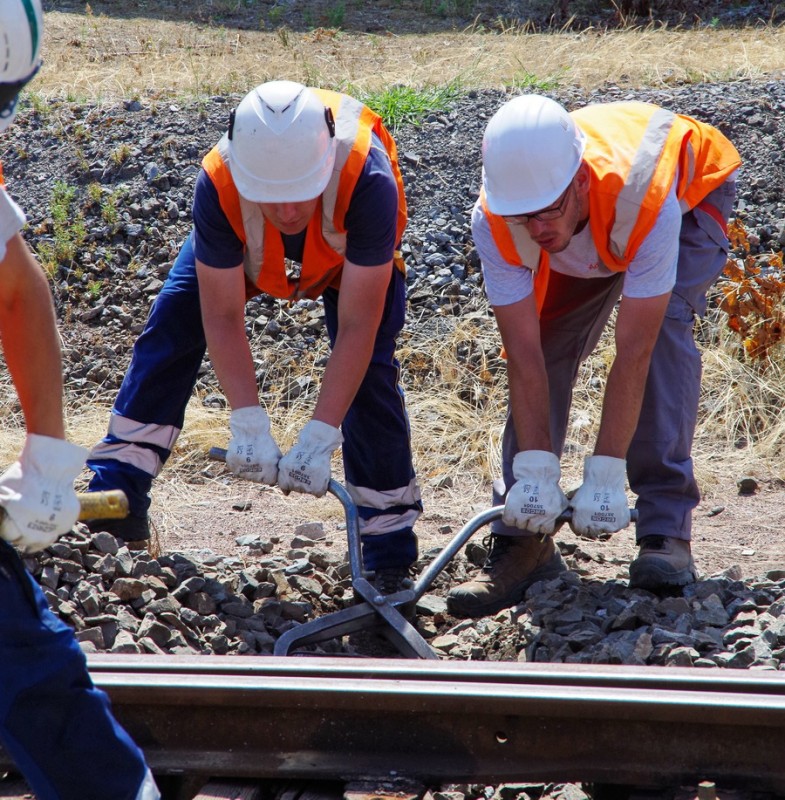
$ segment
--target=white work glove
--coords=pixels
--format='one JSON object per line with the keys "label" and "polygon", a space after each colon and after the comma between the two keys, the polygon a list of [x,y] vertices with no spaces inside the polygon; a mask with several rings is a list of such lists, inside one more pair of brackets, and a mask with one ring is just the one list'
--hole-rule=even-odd
{"label": "white work glove", "polygon": [[326,493],[330,478],[330,463],[332,454],[344,440],[339,429],[318,420],[311,420],[303,428],[294,447],[280,460],[278,484],[287,495],[291,490],[312,494],[320,498]]}
{"label": "white work glove", "polygon": [[88,453],[86,449],[58,438],[29,433],[19,458],[0,477],[0,504],[3,508],[0,537],[28,553],[39,551],[53,544],[59,536],[71,530],[78,518],[80,507],[73,483],[83,467]]}
{"label": "white work glove", "polygon": [[625,491],[626,463],[624,459],[597,455],[585,457],[583,483],[571,498],[570,504],[573,510],[570,525],[575,534],[595,539],[604,533],[612,533],[628,526],[631,519]]}
{"label": "white work glove", "polygon": [[259,405],[236,409],[231,412],[229,425],[232,435],[225,459],[227,466],[232,473],[247,480],[268,485],[275,485],[278,475],[278,464],[282,454],[270,432],[270,421],[266,412]]}
{"label": "white work glove", "polygon": [[520,451],[514,458],[512,471],[516,481],[508,493],[502,517],[503,524],[538,534],[552,534],[556,526],[556,519],[570,505],[559,485],[560,475],[560,465],[558,457],[552,452],[537,450]]}

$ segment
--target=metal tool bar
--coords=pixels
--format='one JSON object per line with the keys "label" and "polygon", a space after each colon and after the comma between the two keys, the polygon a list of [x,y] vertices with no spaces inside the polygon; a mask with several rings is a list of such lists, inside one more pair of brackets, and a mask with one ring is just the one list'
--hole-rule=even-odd
{"label": "metal tool bar", "polygon": [[[78,520],[83,521],[97,519],[121,519],[127,517],[129,510],[128,498],[122,490],[107,490],[104,491],[77,493],[77,498],[80,505]],[[0,519],[5,513],[4,508],[0,505]]]}
{"label": "metal tool bar", "polygon": [[[349,559],[352,578],[365,577],[362,561],[361,544],[359,529],[359,517],[356,506],[345,488],[332,478],[329,482],[327,491],[338,499],[344,510],[347,534]],[[209,449],[209,457],[214,460],[225,462],[227,450],[223,448],[213,447]]]}
{"label": "metal tool bar", "polygon": [[126,494],[121,490],[108,490],[102,491],[77,493],[80,505],[79,520],[82,521],[98,519],[123,519],[127,517],[129,512],[129,504]]}
{"label": "metal tool bar", "polygon": [[[479,513],[469,521],[441,551],[416,581],[414,588],[415,596],[419,599],[430,587],[434,580],[474,534],[478,529],[502,517],[504,506],[500,505]],[[556,520],[554,533],[562,526],[570,521],[572,517],[572,509],[567,508]],[[637,521],[637,509],[630,509],[631,521]]]}
{"label": "metal tool bar", "polygon": [[[409,658],[436,660],[438,656],[418,632],[399,611],[402,606],[417,602],[430,587],[435,579],[477,530],[502,516],[504,506],[497,506],[478,514],[469,521],[437,556],[419,577],[411,588],[389,595],[381,595],[369,581],[362,563],[361,541],[357,509],[347,491],[336,481],[330,480],[328,491],[336,496],[344,506],[354,598],[365,601],[353,606],[304,623],[287,631],[279,637],[274,646],[274,656],[286,656],[295,647],[318,643],[369,628],[376,629],[393,643],[401,654]],[[226,449],[212,447],[209,454],[212,459],[225,461]],[[555,530],[571,520],[571,509],[567,509],[556,520]],[[637,519],[637,510],[631,509],[631,520]]]}
{"label": "metal tool bar", "polygon": [[[367,579],[371,576],[363,567],[358,511],[348,492],[340,483],[331,479],[328,485],[328,492],[334,495],[344,507],[352,585],[354,596],[358,602],[353,606],[306,622],[285,632],[276,641],[273,652],[277,656],[286,656],[295,647],[318,643],[370,628],[378,629],[391,641],[401,654],[410,658],[434,659],[438,657],[416,630],[399,611],[398,607],[415,600],[411,588],[391,595],[381,595]],[[225,461],[226,449],[214,447],[208,452],[211,459]]]}

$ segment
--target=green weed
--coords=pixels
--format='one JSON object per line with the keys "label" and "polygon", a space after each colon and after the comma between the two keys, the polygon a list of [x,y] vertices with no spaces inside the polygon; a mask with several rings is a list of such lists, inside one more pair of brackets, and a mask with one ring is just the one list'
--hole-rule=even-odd
{"label": "green weed", "polygon": [[444,86],[415,88],[410,86],[396,85],[377,92],[360,93],[358,98],[381,116],[388,128],[393,132],[404,124],[420,125],[429,114],[446,111],[463,91],[456,81]]}
{"label": "green weed", "polygon": [[275,26],[279,23],[284,13],[284,6],[274,5],[268,12],[268,18],[271,24]]}
{"label": "green weed", "polygon": [[524,69],[515,72],[512,78],[504,83],[506,87],[524,91],[538,91],[543,92],[553,90],[560,86],[568,71],[565,67],[555,74],[544,77],[539,77],[534,73]]}
{"label": "green weed", "polygon": [[423,0],[422,4],[422,8],[425,13],[441,17],[474,15],[477,5],[476,0]]}
{"label": "green weed", "polygon": [[21,93],[20,98],[20,107],[29,107],[37,114],[41,117],[47,116],[49,109],[49,105],[47,100],[44,96],[37,92],[28,90]]}
{"label": "green weed", "polygon": [[123,190],[118,190],[104,197],[101,206],[101,215],[103,220],[110,225],[115,225],[119,220],[119,215],[118,206],[123,194]]}
{"label": "green weed", "polygon": [[81,211],[74,211],[73,206],[76,195],[76,188],[61,181],[54,183],[51,202],[52,241],[41,242],[37,247],[38,256],[48,274],[53,275],[60,264],[71,267],[78,249],[86,241],[87,231]]}
{"label": "green weed", "polygon": [[330,28],[341,28],[345,20],[346,7],[344,2],[341,0],[334,5],[326,10],[326,18]]}
{"label": "green weed", "polygon": [[121,166],[130,156],[131,152],[131,148],[128,144],[124,143],[116,148],[110,155],[110,161],[117,166]]}
{"label": "green weed", "polygon": [[88,199],[91,204],[100,204],[103,195],[103,191],[100,183],[93,181],[87,186],[87,195]]}

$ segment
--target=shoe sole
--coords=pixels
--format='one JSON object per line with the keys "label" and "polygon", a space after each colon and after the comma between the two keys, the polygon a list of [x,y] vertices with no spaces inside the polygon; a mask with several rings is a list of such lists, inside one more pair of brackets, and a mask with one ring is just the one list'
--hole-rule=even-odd
{"label": "shoe sole", "polygon": [[493,615],[506,608],[512,607],[521,602],[526,591],[530,586],[539,581],[553,579],[568,569],[558,549],[547,563],[535,570],[511,593],[504,600],[479,606],[474,604],[470,607],[463,606],[460,598],[447,597],[447,610],[450,615],[461,618],[477,618]]}

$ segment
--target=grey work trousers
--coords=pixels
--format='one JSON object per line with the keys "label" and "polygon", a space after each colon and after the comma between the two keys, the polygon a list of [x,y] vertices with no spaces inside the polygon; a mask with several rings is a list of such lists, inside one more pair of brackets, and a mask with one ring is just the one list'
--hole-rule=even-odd
{"label": "grey work trousers", "polygon": [[[726,265],[729,246],[725,228],[718,220],[729,220],[735,197],[735,181],[731,180],[716,188],[699,206],[682,216],[676,282],[652,356],[639,421],[627,454],[627,474],[630,487],[637,496],[637,540],[653,533],[688,540],[691,536],[691,514],[701,498],[694,475],[691,451],[697,417],[701,376],[701,359],[694,340],[694,319],[706,312],[706,293]],[[540,319],[541,337],[549,383],[551,436],[555,453],[562,455],[573,389],[580,364],[593,351],[622,291],[624,273],[597,279],[581,279],[552,272]],[[503,480],[494,482],[493,505],[504,503],[505,488],[513,485],[512,462],[518,448],[513,421],[508,412],[502,444]],[[503,535],[525,535],[523,531],[506,526],[499,520],[492,525],[492,532]]]}

